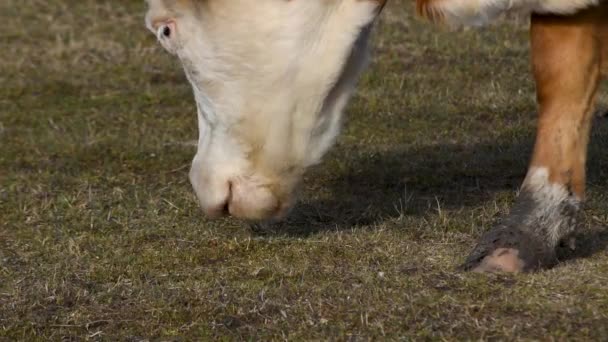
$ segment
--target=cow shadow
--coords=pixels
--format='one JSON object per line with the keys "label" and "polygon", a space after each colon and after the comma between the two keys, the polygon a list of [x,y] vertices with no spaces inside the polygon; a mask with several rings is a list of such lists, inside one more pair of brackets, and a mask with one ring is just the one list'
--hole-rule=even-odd
{"label": "cow shadow", "polygon": [[[446,209],[474,208],[495,199],[498,193],[507,191],[515,194],[524,178],[533,146],[534,135],[530,134],[515,141],[511,135],[467,145],[451,144],[441,144],[419,147],[407,145],[397,146],[387,151],[375,151],[339,146],[331,152],[325,162],[311,171],[304,183],[311,184],[304,192],[303,200],[296,206],[285,222],[251,226],[255,235],[283,235],[303,237],[326,231],[350,230],[354,228],[371,229],[385,222],[404,216],[424,216],[439,208]],[[605,172],[608,161],[604,146],[608,146],[608,120],[599,118],[593,129],[588,167],[591,187],[603,186],[598,181],[606,178]],[[591,229],[578,233],[575,251],[565,249],[559,254],[563,260],[588,257],[608,247],[608,232],[605,227],[596,225]]]}
{"label": "cow shadow", "polygon": [[349,230],[356,227],[372,227],[404,215],[413,216],[422,216],[437,208],[448,209],[476,206],[492,199],[497,191],[516,191],[525,175],[528,158],[533,143],[529,137],[520,141],[502,142],[484,142],[468,145],[448,144],[417,147],[408,145],[396,146],[387,151],[372,151],[340,146],[331,152],[324,163],[309,172],[304,182],[307,186],[301,199],[285,222],[258,227],[261,234],[274,233],[305,236],[328,230]]}
{"label": "cow shadow", "polygon": [[562,262],[568,262],[580,259],[588,258],[600,252],[608,250],[608,229],[604,226],[598,225],[594,225],[584,231],[577,232],[572,236],[575,242],[573,250],[572,247],[565,244],[558,246],[557,251],[558,259]]}

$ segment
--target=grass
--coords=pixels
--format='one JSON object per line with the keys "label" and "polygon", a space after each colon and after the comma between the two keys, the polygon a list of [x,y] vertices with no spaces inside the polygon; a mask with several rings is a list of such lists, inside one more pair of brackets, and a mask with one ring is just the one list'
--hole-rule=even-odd
{"label": "grass", "polygon": [[344,132],[325,162],[309,172],[300,203],[287,223],[253,228],[235,220],[208,221],[201,215],[187,179],[188,166],[195,151],[190,142],[196,138],[195,109],[190,89],[176,61],[161,50],[143,27],[144,1],[8,0],[1,2],[0,63],[0,340],[118,340],[231,339],[292,340],[427,339],[431,340],[482,339],[603,340],[608,338],[608,186],[606,182],[608,121],[596,118],[590,151],[589,199],[577,251],[552,270],[516,276],[459,273],[456,268],[484,230],[510,207],[526,169],[535,130],[534,85],[529,74],[526,23],[513,19],[483,30],[447,32],[416,20],[408,0],[391,1],[378,25],[374,39],[375,58],[349,108]]}

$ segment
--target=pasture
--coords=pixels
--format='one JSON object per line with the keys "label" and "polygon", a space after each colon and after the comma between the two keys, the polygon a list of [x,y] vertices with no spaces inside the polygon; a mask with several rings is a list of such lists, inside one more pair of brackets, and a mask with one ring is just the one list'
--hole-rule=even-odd
{"label": "pasture", "polygon": [[[534,274],[494,275],[463,273],[457,269],[483,231],[508,211],[526,171],[535,132],[536,116],[533,81],[529,72],[527,20],[512,17],[486,29],[447,31],[416,19],[411,0],[390,0],[374,31],[372,62],[349,106],[342,136],[323,162],[307,174],[300,201],[286,222],[254,226],[232,219],[209,221],[202,216],[187,177],[197,135],[195,103],[178,61],[163,51],[143,25],[144,1],[44,0],[0,1],[0,143],[0,340],[197,340],[256,340],[481,339],[606,340],[608,329],[608,118],[595,117],[589,157],[589,197],[584,211],[585,221],[574,251],[563,251],[558,267]],[[608,88],[604,83],[600,103],[607,104]]]}

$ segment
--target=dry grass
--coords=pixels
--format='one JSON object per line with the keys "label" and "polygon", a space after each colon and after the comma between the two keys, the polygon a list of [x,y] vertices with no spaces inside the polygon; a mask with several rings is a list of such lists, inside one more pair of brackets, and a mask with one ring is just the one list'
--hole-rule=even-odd
{"label": "dry grass", "polygon": [[339,143],[322,164],[309,173],[302,201],[289,221],[277,226],[249,227],[232,220],[209,222],[201,216],[187,180],[187,168],[195,150],[187,143],[196,138],[194,105],[189,87],[175,61],[163,52],[143,27],[144,1],[71,1],[6,0],[1,2],[0,104],[0,340],[73,339],[137,340],[150,339],[373,339],[377,338],[599,340],[608,339],[608,238],[607,153],[608,122],[598,118],[593,133],[590,163],[590,199],[577,253],[552,270],[529,275],[497,276],[458,273],[455,269],[481,232],[509,207],[526,169],[535,127],[534,89],[528,72],[526,24],[512,20],[482,31],[445,32],[413,19],[410,0],[392,1],[375,33],[376,58],[349,109],[349,119]]}

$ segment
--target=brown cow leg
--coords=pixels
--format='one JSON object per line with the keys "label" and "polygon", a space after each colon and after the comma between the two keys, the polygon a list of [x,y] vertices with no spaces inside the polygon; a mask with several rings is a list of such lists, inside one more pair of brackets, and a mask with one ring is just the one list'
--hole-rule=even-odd
{"label": "brown cow leg", "polygon": [[553,265],[557,262],[556,247],[561,241],[575,230],[585,190],[585,166],[591,121],[594,110],[594,100],[601,73],[602,40],[597,37],[601,17],[592,11],[586,11],[570,17],[536,16],[532,17],[531,38],[532,61],[539,105],[539,119],[535,147],[528,173],[515,204],[509,216],[483,236],[463,265],[464,269],[482,272],[513,272],[528,271]]}

